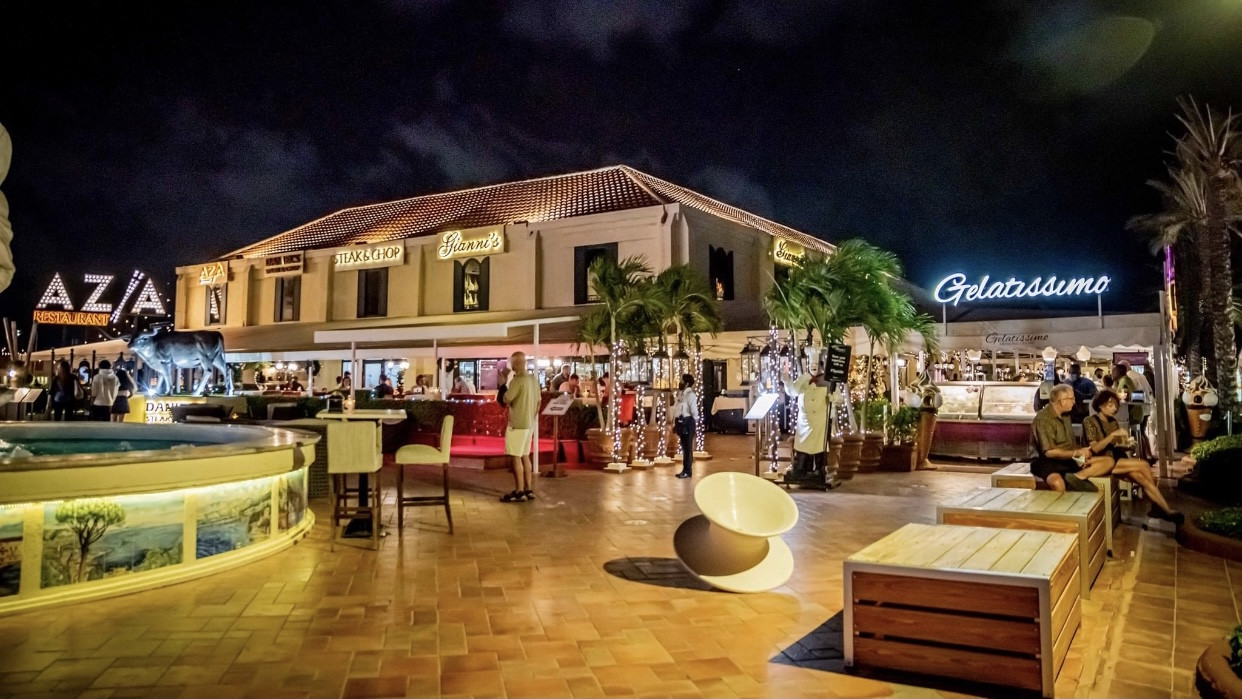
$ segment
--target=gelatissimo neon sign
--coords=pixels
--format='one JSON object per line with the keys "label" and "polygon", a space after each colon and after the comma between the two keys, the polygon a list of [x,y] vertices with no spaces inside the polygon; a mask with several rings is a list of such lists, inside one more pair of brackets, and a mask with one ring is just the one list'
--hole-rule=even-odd
{"label": "gelatissimo neon sign", "polygon": [[966,274],[956,273],[943,278],[936,286],[933,293],[937,302],[956,306],[962,301],[973,301],[1052,297],[1064,297],[1101,294],[1106,291],[1111,281],[1110,277],[1102,275],[1098,277],[1058,279],[1055,274],[1047,278],[1036,277],[1028,281],[1020,281],[1011,277],[1006,281],[991,281],[989,275],[982,276],[977,283],[968,284]]}

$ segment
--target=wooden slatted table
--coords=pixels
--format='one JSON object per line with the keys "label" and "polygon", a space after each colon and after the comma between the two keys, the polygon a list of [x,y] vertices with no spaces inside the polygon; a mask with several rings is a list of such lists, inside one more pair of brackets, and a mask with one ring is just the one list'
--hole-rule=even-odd
{"label": "wooden slatted table", "polygon": [[1078,536],[1081,591],[1082,598],[1089,598],[1091,586],[1102,568],[1106,554],[1104,507],[1102,493],[1041,491],[1007,488],[981,488],[960,498],[937,506],[937,522],[950,524],[1072,533]]}
{"label": "wooden slatted table", "polygon": [[1054,683],[1081,620],[1077,539],[1073,534],[947,525],[909,524],[846,559],[844,566],[845,661],[850,666],[885,668],[996,684],[1040,692],[1052,698]]}
{"label": "wooden slatted table", "polygon": [[[1119,484],[1116,477],[1110,475],[1088,479],[1104,493],[1105,521],[1105,539],[1107,551],[1110,556],[1113,552],[1114,532],[1121,523],[1121,496],[1123,487],[1129,487],[1129,482],[1123,485]],[[991,487],[1036,489],[1038,479],[1030,473],[1030,462],[1017,462],[1009,465],[991,474]]]}

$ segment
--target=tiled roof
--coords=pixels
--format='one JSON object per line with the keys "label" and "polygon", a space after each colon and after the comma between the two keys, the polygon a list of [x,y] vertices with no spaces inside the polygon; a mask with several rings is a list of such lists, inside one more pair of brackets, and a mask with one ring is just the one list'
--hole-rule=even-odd
{"label": "tiled roof", "polygon": [[229,253],[220,259],[260,257],[290,252],[374,243],[431,235],[450,230],[507,224],[519,221],[540,222],[673,203],[677,203],[781,237],[788,238],[815,250],[830,251],[832,246],[819,239],[626,166],[613,166],[596,170],[501,184],[345,209]]}

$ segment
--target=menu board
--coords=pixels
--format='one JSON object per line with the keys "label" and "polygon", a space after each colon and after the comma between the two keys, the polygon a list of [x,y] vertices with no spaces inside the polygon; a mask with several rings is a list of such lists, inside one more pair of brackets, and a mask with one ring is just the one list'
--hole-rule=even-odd
{"label": "menu board", "polygon": [[826,380],[833,382],[844,382],[848,379],[851,350],[849,346],[835,343],[829,345],[827,353],[827,365],[825,373]]}

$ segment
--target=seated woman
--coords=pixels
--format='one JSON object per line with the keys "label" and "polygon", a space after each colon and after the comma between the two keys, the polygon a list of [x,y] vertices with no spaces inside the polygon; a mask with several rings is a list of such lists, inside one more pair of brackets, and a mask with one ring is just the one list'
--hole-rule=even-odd
{"label": "seated woman", "polygon": [[1083,424],[1084,435],[1093,455],[1100,456],[1111,456],[1114,462],[1111,473],[1141,486],[1153,505],[1147,516],[1164,519],[1180,525],[1184,520],[1184,515],[1171,508],[1163,497],[1151,473],[1149,462],[1130,456],[1128,451],[1130,440],[1128,432],[1120,426],[1115,418],[1120,406],[1120,399],[1117,393],[1105,388],[1098,392],[1091,405],[1096,413],[1084,419]]}

